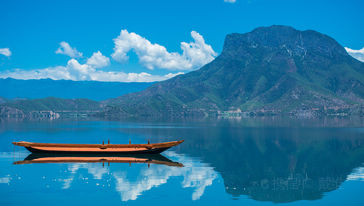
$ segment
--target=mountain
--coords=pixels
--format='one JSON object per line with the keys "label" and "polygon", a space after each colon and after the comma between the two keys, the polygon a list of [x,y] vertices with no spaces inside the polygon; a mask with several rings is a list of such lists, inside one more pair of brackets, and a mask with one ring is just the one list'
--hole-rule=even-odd
{"label": "mountain", "polygon": [[50,97],[46,98],[40,99],[25,100],[21,100],[9,101],[5,103],[2,104],[2,106],[7,106],[16,108],[25,112],[34,111],[51,111],[49,110],[56,111],[64,110],[71,111],[89,111],[100,110],[100,104],[99,102],[87,99],[65,99]]}
{"label": "mountain", "polygon": [[364,63],[352,58],[338,42],[328,36],[312,30],[300,31],[288,26],[272,26],[258,28],[248,33],[242,34],[230,34],[226,36],[222,52],[216,59],[200,69],[153,85],[145,90],[102,102],[108,105],[98,116],[114,119],[133,116],[159,116],[180,117],[184,116],[249,115],[290,115],[312,117],[322,115],[350,115],[363,113],[364,95]]}
{"label": "mountain", "polygon": [[8,101],[0,103],[0,118],[30,119],[56,119],[61,117],[80,117],[78,116],[86,117],[93,113],[100,112],[102,107],[102,106],[99,102],[87,99],[63,99],[59,98],[49,97],[48,98],[36,99],[23,99]]}
{"label": "mountain", "polygon": [[87,81],[53,80],[49,79],[31,80],[20,80],[8,78],[6,79],[0,79],[0,118],[6,118],[45,119],[52,119],[62,117],[86,117],[102,110],[102,104],[97,101],[119,96],[129,93],[143,90],[154,83],[135,83]]}
{"label": "mountain", "polygon": [[0,79],[0,83],[1,87],[0,92],[0,97],[9,98],[7,99],[21,98],[36,99],[49,97],[66,98],[72,99],[77,98],[85,98],[98,101],[117,97],[129,93],[140,91],[152,85],[154,83],[140,83],[134,82],[132,83],[116,82],[82,81],[60,80],[43,79],[37,80],[20,80],[9,78],[5,79]]}

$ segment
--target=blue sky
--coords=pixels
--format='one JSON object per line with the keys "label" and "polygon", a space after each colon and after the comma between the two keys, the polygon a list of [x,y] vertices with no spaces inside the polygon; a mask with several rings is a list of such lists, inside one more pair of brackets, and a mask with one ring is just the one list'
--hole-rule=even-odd
{"label": "blue sky", "polygon": [[[210,61],[221,52],[225,35],[233,32],[244,33],[261,26],[280,25],[289,25],[300,30],[312,29],[331,36],[344,46],[350,48],[359,58],[364,57],[364,51],[360,50],[364,45],[364,23],[362,16],[364,1],[312,0],[237,0],[229,3],[221,0],[145,1],[140,0],[126,1],[79,1],[37,1],[1,0],[0,5],[0,77],[4,78],[8,76],[25,79],[50,77],[56,79],[123,81],[150,81],[166,79],[180,72],[184,73],[197,69],[205,63]],[[186,42],[184,55],[180,42]],[[61,41],[65,47],[60,48]],[[119,35],[123,29],[125,34]]]}

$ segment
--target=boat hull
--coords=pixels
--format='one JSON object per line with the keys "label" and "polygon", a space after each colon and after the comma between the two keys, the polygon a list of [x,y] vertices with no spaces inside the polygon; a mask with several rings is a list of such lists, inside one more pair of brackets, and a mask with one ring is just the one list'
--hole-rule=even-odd
{"label": "boat hull", "polygon": [[47,148],[43,149],[36,148],[30,147],[25,147],[27,150],[33,153],[65,153],[70,154],[74,153],[93,154],[104,154],[106,153],[111,155],[114,154],[114,155],[121,154],[159,154],[170,148],[171,147],[159,148],[149,149],[141,150],[137,150],[131,151],[133,150],[121,151],[109,151],[105,150],[97,151],[90,151],[84,150],[86,151],[72,150],[67,150],[67,148],[62,150],[63,149],[53,150],[47,150]]}
{"label": "boat hull", "polygon": [[149,144],[151,143],[145,144],[71,144],[49,143],[41,143],[23,142],[25,141],[19,142],[13,142],[14,145],[25,147],[28,150],[33,153],[73,153],[96,154],[158,154],[172,147],[182,143],[184,141],[182,140],[176,141],[159,143]]}

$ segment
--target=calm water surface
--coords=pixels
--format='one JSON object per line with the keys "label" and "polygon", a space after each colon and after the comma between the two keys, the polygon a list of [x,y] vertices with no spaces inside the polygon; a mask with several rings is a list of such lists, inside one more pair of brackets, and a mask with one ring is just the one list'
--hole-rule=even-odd
{"label": "calm water surface", "polygon": [[[103,205],[107,204],[118,205],[249,205],[364,205],[364,127],[356,122],[352,124],[338,121],[313,123],[263,121],[259,122],[235,121],[226,121],[163,123],[135,123],[88,121],[77,122],[65,121],[41,122],[0,122],[0,205]],[[157,142],[184,139],[184,143],[156,157],[160,164],[132,163],[109,163],[105,160],[93,163],[75,162],[17,164],[24,160],[34,160],[30,153],[20,147],[14,148],[10,142],[20,140],[37,142],[100,143],[109,139],[113,143],[128,143],[129,139],[134,143]],[[178,167],[179,162],[184,167]]]}

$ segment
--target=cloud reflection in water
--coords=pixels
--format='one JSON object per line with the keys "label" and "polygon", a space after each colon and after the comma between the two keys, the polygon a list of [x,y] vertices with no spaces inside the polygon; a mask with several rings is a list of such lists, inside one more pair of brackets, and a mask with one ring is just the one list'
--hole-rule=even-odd
{"label": "cloud reflection in water", "polygon": [[151,189],[167,183],[171,177],[183,177],[183,181],[181,183],[181,188],[193,188],[194,190],[192,194],[192,200],[198,200],[204,193],[206,187],[210,186],[217,177],[217,173],[210,167],[208,165],[195,160],[189,157],[172,152],[165,152],[166,155],[176,161],[184,164],[184,167],[172,167],[164,165],[154,165],[149,168],[142,168],[137,176],[136,180],[130,180],[126,171],[118,171],[111,174],[108,167],[103,167],[99,164],[79,163],[69,165],[67,170],[71,173],[71,176],[60,181],[64,182],[62,189],[69,189],[77,173],[81,169],[86,169],[88,173],[92,175],[94,179],[101,180],[105,174],[110,174],[115,179],[115,189],[120,193],[122,201],[136,200],[142,193]]}
{"label": "cloud reflection in water", "polygon": [[348,174],[347,180],[362,181],[364,181],[364,167],[360,167],[355,169],[354,169],[352,173],[349,176]]}

